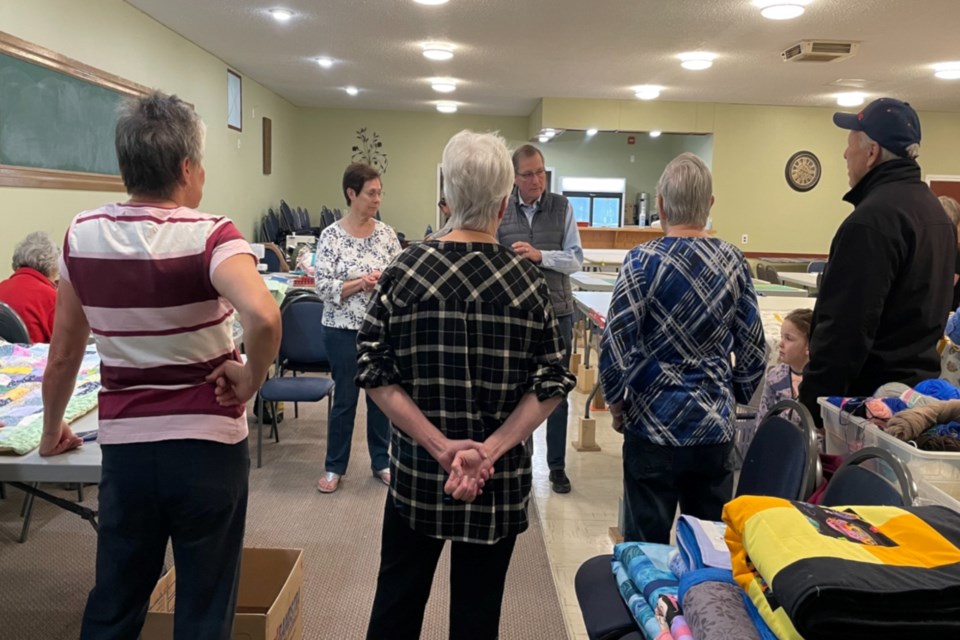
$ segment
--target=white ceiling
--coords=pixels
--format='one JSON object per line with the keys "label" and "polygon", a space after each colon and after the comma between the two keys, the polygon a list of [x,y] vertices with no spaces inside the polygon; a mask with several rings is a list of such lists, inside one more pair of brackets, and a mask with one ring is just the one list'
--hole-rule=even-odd
{"label": "white ceiling", "polygon": [[[960,80],[947,81],[934,78],[931,64],[960,59],[960,0],[813,0],[801,18],[783,22],[765,20],[748,0],[452,0],[443,6],[424,6],[408,0],[126,0],[131,4],[297,106],[430,111],[438,99],[457,100],[461,113],[527,116],[541,97],[633,99],[632,85],[655,84],[665,86],[661,100],[832,107],[838,81],[857,79],[871,96],[890,95],[906,100],[921,110],[960,112]],[[859,53],[849,60],[827,63],[783,63],[779,52],[802,39],[845,39],[862,41]],[[675,54],[692,50],[713,51],[719,56],[711,70],[695,72],[681,69]],[[446,39],[457,47],[453,61],[432,62],[421,56],[421,42]],[[452,76],[461,82],[455,94],[438,94],[429,87],[429,77]],[[283,6],[297,14],[287,24],[276,23],[265,10]],[[339,60],[332,69],[323,69],[313,61],[322,54]],[[350,84],[360,88],[360,95],[351,98],[341,89]]]}

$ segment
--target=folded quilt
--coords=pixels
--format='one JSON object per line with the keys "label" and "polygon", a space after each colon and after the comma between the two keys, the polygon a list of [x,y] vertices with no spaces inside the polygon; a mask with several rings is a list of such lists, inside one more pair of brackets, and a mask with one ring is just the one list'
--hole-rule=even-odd
{"label": "folded quilt", "polygon": [[710,568],[687,571],[679,580],[678,595],[682,609],[696,640],[777,640],[744,590],[736,583],[730,570]]}
{"label": "folded quilt", "polygon": [[621,596],[642,631],[647,640],[672,640],[669,631],[664,632],[657,620],[654,611],[647,602],[645,598],[630,578],[622,563],[615,559],[612,563],[612,568],[618,587]]}
{"label": "folded quilt", "polygon": [[[709,580],[696,583],[682,591],[681,605],[693,635],[698,640],[761,640],[761,636],[748,615],[743,602],[743,589],[733,582],[731,577],[730,582]],[[701,570],[706,572],[723,570]]]}
{"label": "folded quilt", "polygon": [[727,524],[726,540],[730,549],[735,581],[747,592],[766,622],[781,640],[797,639],[956,638],[960,637],[960,514],[941,506],[899,508],[874,506],[826,508],[777,498],[745,496],[726,504],[722,517]]}
{"label": "folded quilt", "polygon": [[[692,640],[688,625],[680,610],[677,592],[679,583],[676,576],[666,568],[672,547],[667,545],[659,545],[644,543],[629,542],[615,545],[614,552],[614,571],[616,575],[618,562],[626,572],[636,591],[646,603],[647,607],[631,606],[631,600],[624,595],[625,590],[621,585],[621,594],[632,612],[639,611],[641,616],[634,615],[649,640]],[[651,623],[648,610],[654,615]],[[632,595],[627,588],[627,595]]]}
{"label": "folded quilt", "polygon": [[692,570],[710,567],[725,569],[731,569],[730,558],[730,553],[724,540],[725,525],[721,522],[715,522],[703,520],[687,515],[680,515],[676,525],[676,534],[678,550],[688,570]]}

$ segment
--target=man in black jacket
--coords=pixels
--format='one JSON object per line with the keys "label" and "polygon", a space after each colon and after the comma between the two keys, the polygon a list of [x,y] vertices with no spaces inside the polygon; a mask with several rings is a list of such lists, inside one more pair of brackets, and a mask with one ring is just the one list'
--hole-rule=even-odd
{"label": "man in black jacket", "polygon": [[839,227],[831,245],[829,261],[824,271],[811,327],[810,360],[800,387],[799,397],[821,425],[817,396],[868,396],[884,383],[897,382],[913,385],[925,379],[939,377],[940,369],[936,344],[942,336],[951,301],[957,235],[935,195],[923,181],[915,158],[919,155],[920,125],[916,112],[906,103],[888,97],[873,101],[858,114],[835,113],[834,124],[850,131],[845,153],[851,189],[843,198],[856,207]]}

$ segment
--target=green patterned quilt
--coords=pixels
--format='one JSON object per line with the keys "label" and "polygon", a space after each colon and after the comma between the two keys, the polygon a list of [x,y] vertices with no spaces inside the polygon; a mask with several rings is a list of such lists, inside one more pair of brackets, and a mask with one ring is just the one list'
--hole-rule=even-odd
{"label": "green patterned quilt", "polygon": [[[49,349],[49,344],[22,345],[12,344],[0,340],[0,454],[24,455],[39,446],[42,431],[43,413],[41,386]],[[85,352],[73,394],[67,407],[65,418],[70,423],[96,407],[100,388],[99,357],[94,346],[90,344]]]}

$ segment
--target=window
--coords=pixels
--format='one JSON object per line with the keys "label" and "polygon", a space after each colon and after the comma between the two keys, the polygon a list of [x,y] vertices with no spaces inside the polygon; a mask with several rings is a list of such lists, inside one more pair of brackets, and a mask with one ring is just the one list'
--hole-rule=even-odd
{"label": "window", "polygon": [[567,197],[571,204],[576,221],[586,223],[590,226],[603,227],[619,227],[622,207],[622,194],[616,193],[596,193],[563,191],[563,195]]}
{"label": "window", "polygon": [[625,179],[615,178],[565,178],[561,181],[564,194],[572,205],[576,222],[598,227],[621,227],[621,219],[625,189]]}

